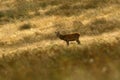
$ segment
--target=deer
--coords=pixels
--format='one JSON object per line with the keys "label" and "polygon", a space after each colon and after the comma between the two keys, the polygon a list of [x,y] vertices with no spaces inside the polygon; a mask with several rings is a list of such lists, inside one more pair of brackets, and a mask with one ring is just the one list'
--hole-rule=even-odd
{"label": "deer", "polygon": [[57,32],[55,32],[57,37],[62,40],[66,42],[69,47],[69,41],[75,41],[79,44],[81,44],[80,39],[79,41],[80,34],[78,33],[66,34],[65,35],[61,34],[58,30]]}

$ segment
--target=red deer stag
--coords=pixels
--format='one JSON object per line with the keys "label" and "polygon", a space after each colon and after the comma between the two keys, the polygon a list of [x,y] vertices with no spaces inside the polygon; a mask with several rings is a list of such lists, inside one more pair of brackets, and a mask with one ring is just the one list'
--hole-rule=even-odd
{"label": "red deer stag", "polygon": [[59,32],[55,32],[57,37],[62,40],[66,41],[66,42],[69,47],[69,41],[76,41],[79,45],[80,43],[80,39],[79,41],[80,34],[78,33],[69,34],[63,35]]}

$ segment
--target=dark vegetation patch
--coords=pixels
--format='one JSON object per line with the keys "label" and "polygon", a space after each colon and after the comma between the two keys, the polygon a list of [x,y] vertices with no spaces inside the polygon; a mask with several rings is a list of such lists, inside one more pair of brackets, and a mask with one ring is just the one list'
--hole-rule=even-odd
{"label": "dark vegetation patch", "polygon": [[14,10],[10,9],[8,10],[1,10],[0,13],[0,24],[4,24],[12,21],[11,19],[14,19],[14,14],[15,16]]}
{"label": "dark vegetation patch", "polygon": [[73,31],[77,31],[81,33],[82,36],[87,35],[97,35],[107,32],[112,32],[112,31],[120,29],[120,21],[116,20],[112,21],[114,20],[107,20],[103,18],[99,19],[96,19],[94,20],[90,23],[86,25],[83,25],[79,22],[78,21],[74,22],[73,23],[73,28],[74,26]]}
{"label": "dark vegetation patch", "polygon": [[[10,6],[10,9],[3,11],[5,10],[1,11],[0,12],[0,18],[3,17],[7,17],[9,19],[14,19],[29,18],[32,16],[39,16],[40,14],[39,10],[41,9],[45,9],[43,10],[47,9],[48,6],[56,6],[59,8],[55,8],[50,10],[45,13],[45,15],[58,15],[65,16],[80,15],[82,11],[83,12],[85,10],[91,9],[95,9],[99,7],[103,7],[103,8],[108,5],[111,4],[115,3],[118,4],[119,4],[119,1],[117,0],[114,1],[110,0],[99,0],[101,1],[95,0],[71,0],[67,1],[61,0],[48,0],[50,1],[46,0],[15,0],[14,5],[13,7],[13,4],[11,8]],[[34,14],[32,15],[29,14],[29,12],[34,12]]]}
{"label": "dark vegetation patch", "polygon": [[102,1],[94,0],[74,0],[76,1],[70,0],[69,2],[67,1],[57,1],[61,4],[58,5],[61,5],[56,8],[50,10],[45,13],[47,15],[54,15],[67,16],[71,16],[75,15],[75,16],[79,15],[86,10],[92,9],[103,8],[112,3],[110,0],[100,0]]}
{"label": "dark vegetation patch", "polygon": [[22,24],[19,28],[19,30],[27,30],[32,28],[33,26],[29,23],[24,23],[26,24]]}

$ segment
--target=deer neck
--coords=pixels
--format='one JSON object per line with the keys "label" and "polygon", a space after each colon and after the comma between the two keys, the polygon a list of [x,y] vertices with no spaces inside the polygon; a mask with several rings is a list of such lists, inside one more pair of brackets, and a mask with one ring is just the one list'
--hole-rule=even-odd
{"label": "deer neck", "polygon": [[59,32],[57,35],[60,39],[63,39],[63,34],[62,36]]}

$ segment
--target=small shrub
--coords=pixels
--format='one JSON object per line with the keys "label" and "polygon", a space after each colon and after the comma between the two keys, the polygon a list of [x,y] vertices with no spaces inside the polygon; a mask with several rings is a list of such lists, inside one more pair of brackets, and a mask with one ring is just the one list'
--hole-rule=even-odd
{"label": "small shrub", "polygon": [[19,29],[22,30],[31,29],[32,27],[32,25],[28,23],[24,23],[26,24],[21,25]]}

